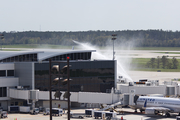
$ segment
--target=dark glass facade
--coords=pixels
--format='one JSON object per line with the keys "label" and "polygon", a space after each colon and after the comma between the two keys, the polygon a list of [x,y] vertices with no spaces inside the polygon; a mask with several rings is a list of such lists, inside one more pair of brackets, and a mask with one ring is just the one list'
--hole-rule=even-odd
{"label": "dark glass facade", "polygon": [[35,54],[27,54],[15,56],[10,57],[0,60],[0,62],[28,62],[37,61],[37,53],[33,53]]}
{"label": "dark glass facade", "polygon": [[[84,92],[104,92],[104,93],[108,91],[113,87],[114,87],[114,73],[115,75],[114,68],[114,61],[77,61],[72,62],[70,61],[71,68],[70,69],[70,78],[72,79],[70,83],[70,91],[77,92],[81,91]],[[35,88],[40,90],[43,91],[49,90],[49,63],[35,63]],[[56,90],[61,89],[59,90],[65,91],[67,90],[67,86],[62,84],[62,80],[61,82],[57,81],[52,81],[52,90]],[[67,78],[67,77],[66,73],[62,73],[61,71],[60,76],[60,77]],[[58,74],[54,74],[52,71],[52,80],[57,77],[58,77]],[[60,69],[65,65],[67,64],[65,63],[61,63],[60,65]],[[60,63],[52,63],[58,65]]]}
{"label": "dark glass facade", "polygon": [[44,60],[42,61],[49,61],[50,58],[53,62],[54,61],[67,60],[67,56],[71,57],[70,58],[70,60],[90,60],[91,58],[91,52],[84,52],[82,53],[74,53],[66,54],[55,56],[52,57]]}

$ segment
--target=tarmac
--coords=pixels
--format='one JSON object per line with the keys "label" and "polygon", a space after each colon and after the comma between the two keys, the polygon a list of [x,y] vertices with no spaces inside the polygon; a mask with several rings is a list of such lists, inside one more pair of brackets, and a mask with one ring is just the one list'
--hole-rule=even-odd
{"label": "tarmac", "polygon": [[[171,116],[167,118],[166,116],[158,115],[147,115],[139,112],[135,113],[134,114],[134,110],[129,108],[123,108],[121,109],[119,108],[116,110],[123,111],[125,112],[122,114],[117,114],[117,119],[113,119],[116,120],[121,120],[123,117],[123,120],[175,120],[177,114],[171,114]],[[50,118],[50,116],[48,115],[43,115],[43,113],[40,113],[36,115],[25,114],[19,113],[10,113],[12,114],[8,114],[8,118],[4,118],[4,119],[5,120],[49,120]],[[62,116],[53,116],[52,119],[55,120],[67,120],[67,114],[63,114]],[[74,113],[79,113],[83,114],[85,113],[85,109],[72,109],[71,111]],[[96,118],[89,117],[85,117],[82,119],[89,120],[93,120]],[[74,119],[75,120],[83,120],[79,118],[69,118],[72,120]],[[3,120],[3,119],[0,119],[1,120]]]}

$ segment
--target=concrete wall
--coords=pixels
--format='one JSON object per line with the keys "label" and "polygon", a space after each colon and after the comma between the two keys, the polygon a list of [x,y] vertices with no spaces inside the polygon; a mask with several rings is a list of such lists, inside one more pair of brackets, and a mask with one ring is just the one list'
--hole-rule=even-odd
{"label": "concrete wall", "polygon": [[[15,77],[11,76],[13,77],[10,76],[10,77],[5,76],[7,77],[0,77],[0,87],[12,87],[20,85],[19,84],[19,78]],[[2,63],[4,64],[0,64],[0,70],[6,70],[7,73],[7,70],[14,70],[14,63]]]}
{"label": "concrete wall", "polygon": [[13,87],[11,86],[15,87],[13,86],[18,86],[19,82],[19,78],[9,77],[0,77],[0,87]]}
{"label": "concrete wall", "polygon": [[15,76],[18,77],[19,77],[19,85],[22,86],[30,86],[30,88],[34,89],[34,63],[30,62],[20,62],[22,63],[18,62],[20,63],[15,63]]}
{"label": "concrete wall", "polygon": [[4,108],[3,109],[3,110],[7,110],[8,102],[9,101],[0,101],[1,105],[0,107]]}
{"label": "concrete wall", "polygon": [[1,64],[0,62],[0,70],[14,70],[14,63],[3,63]]}

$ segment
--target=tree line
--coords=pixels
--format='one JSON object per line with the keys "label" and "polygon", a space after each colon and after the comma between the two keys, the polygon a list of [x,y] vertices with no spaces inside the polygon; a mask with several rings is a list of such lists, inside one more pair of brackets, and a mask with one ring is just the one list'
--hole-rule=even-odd
{"label": "tree line", "polygon": [[154,68],[161,69],[159,68],[166,69],[178,69],[179,62],[178,61],[174,56],[172,59],[167,58],[166,56],[162,56],[160,59],[159,55],[157,58],[151,58],[150,61],[147,62],[146,67],[149,68]]}
{"label": "tree line", "polygon": [[110,43],[111,39],[111,35],[113,34],[117,34],[117,38],[116,41],[117,43],[132,42],[137,43],[136,46],[139,47],[180,47],[180,31],[174,31],[176,32],[171,31],[155,30],[133,30],[113,31],[101,31],[97,30],[99,31],[87,31],[67,32],[63,31],[59,32],[54,32],[50,31],[44,32],[38,31],[34,31],[14,32],[2,32],[3,36],[4,34],[4,39],[0,39],[0,43],[8,45],[9,44],[46,44],[67,45],[71,45],[75,44],[71,40],[76,40],[80,42],[86,42],[90,43],[94,45],[102,46],[106,46],[109,41]]}

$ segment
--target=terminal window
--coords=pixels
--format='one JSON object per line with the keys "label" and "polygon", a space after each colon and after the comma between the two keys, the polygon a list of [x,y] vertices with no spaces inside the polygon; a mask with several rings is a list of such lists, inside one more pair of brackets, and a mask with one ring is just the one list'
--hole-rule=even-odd
{"label": "terminal window", "polygon": [[0,76],[2,77],[6,76],[6,70],[0,70]]}
{"label": "terminal window", "polygon": [[0,97],[7,97],[7,91],[6,87],[0,87]]}
{"label": "terminal window", "polygon": [[14,70],[7,70],[7,76],[14,76]]}

